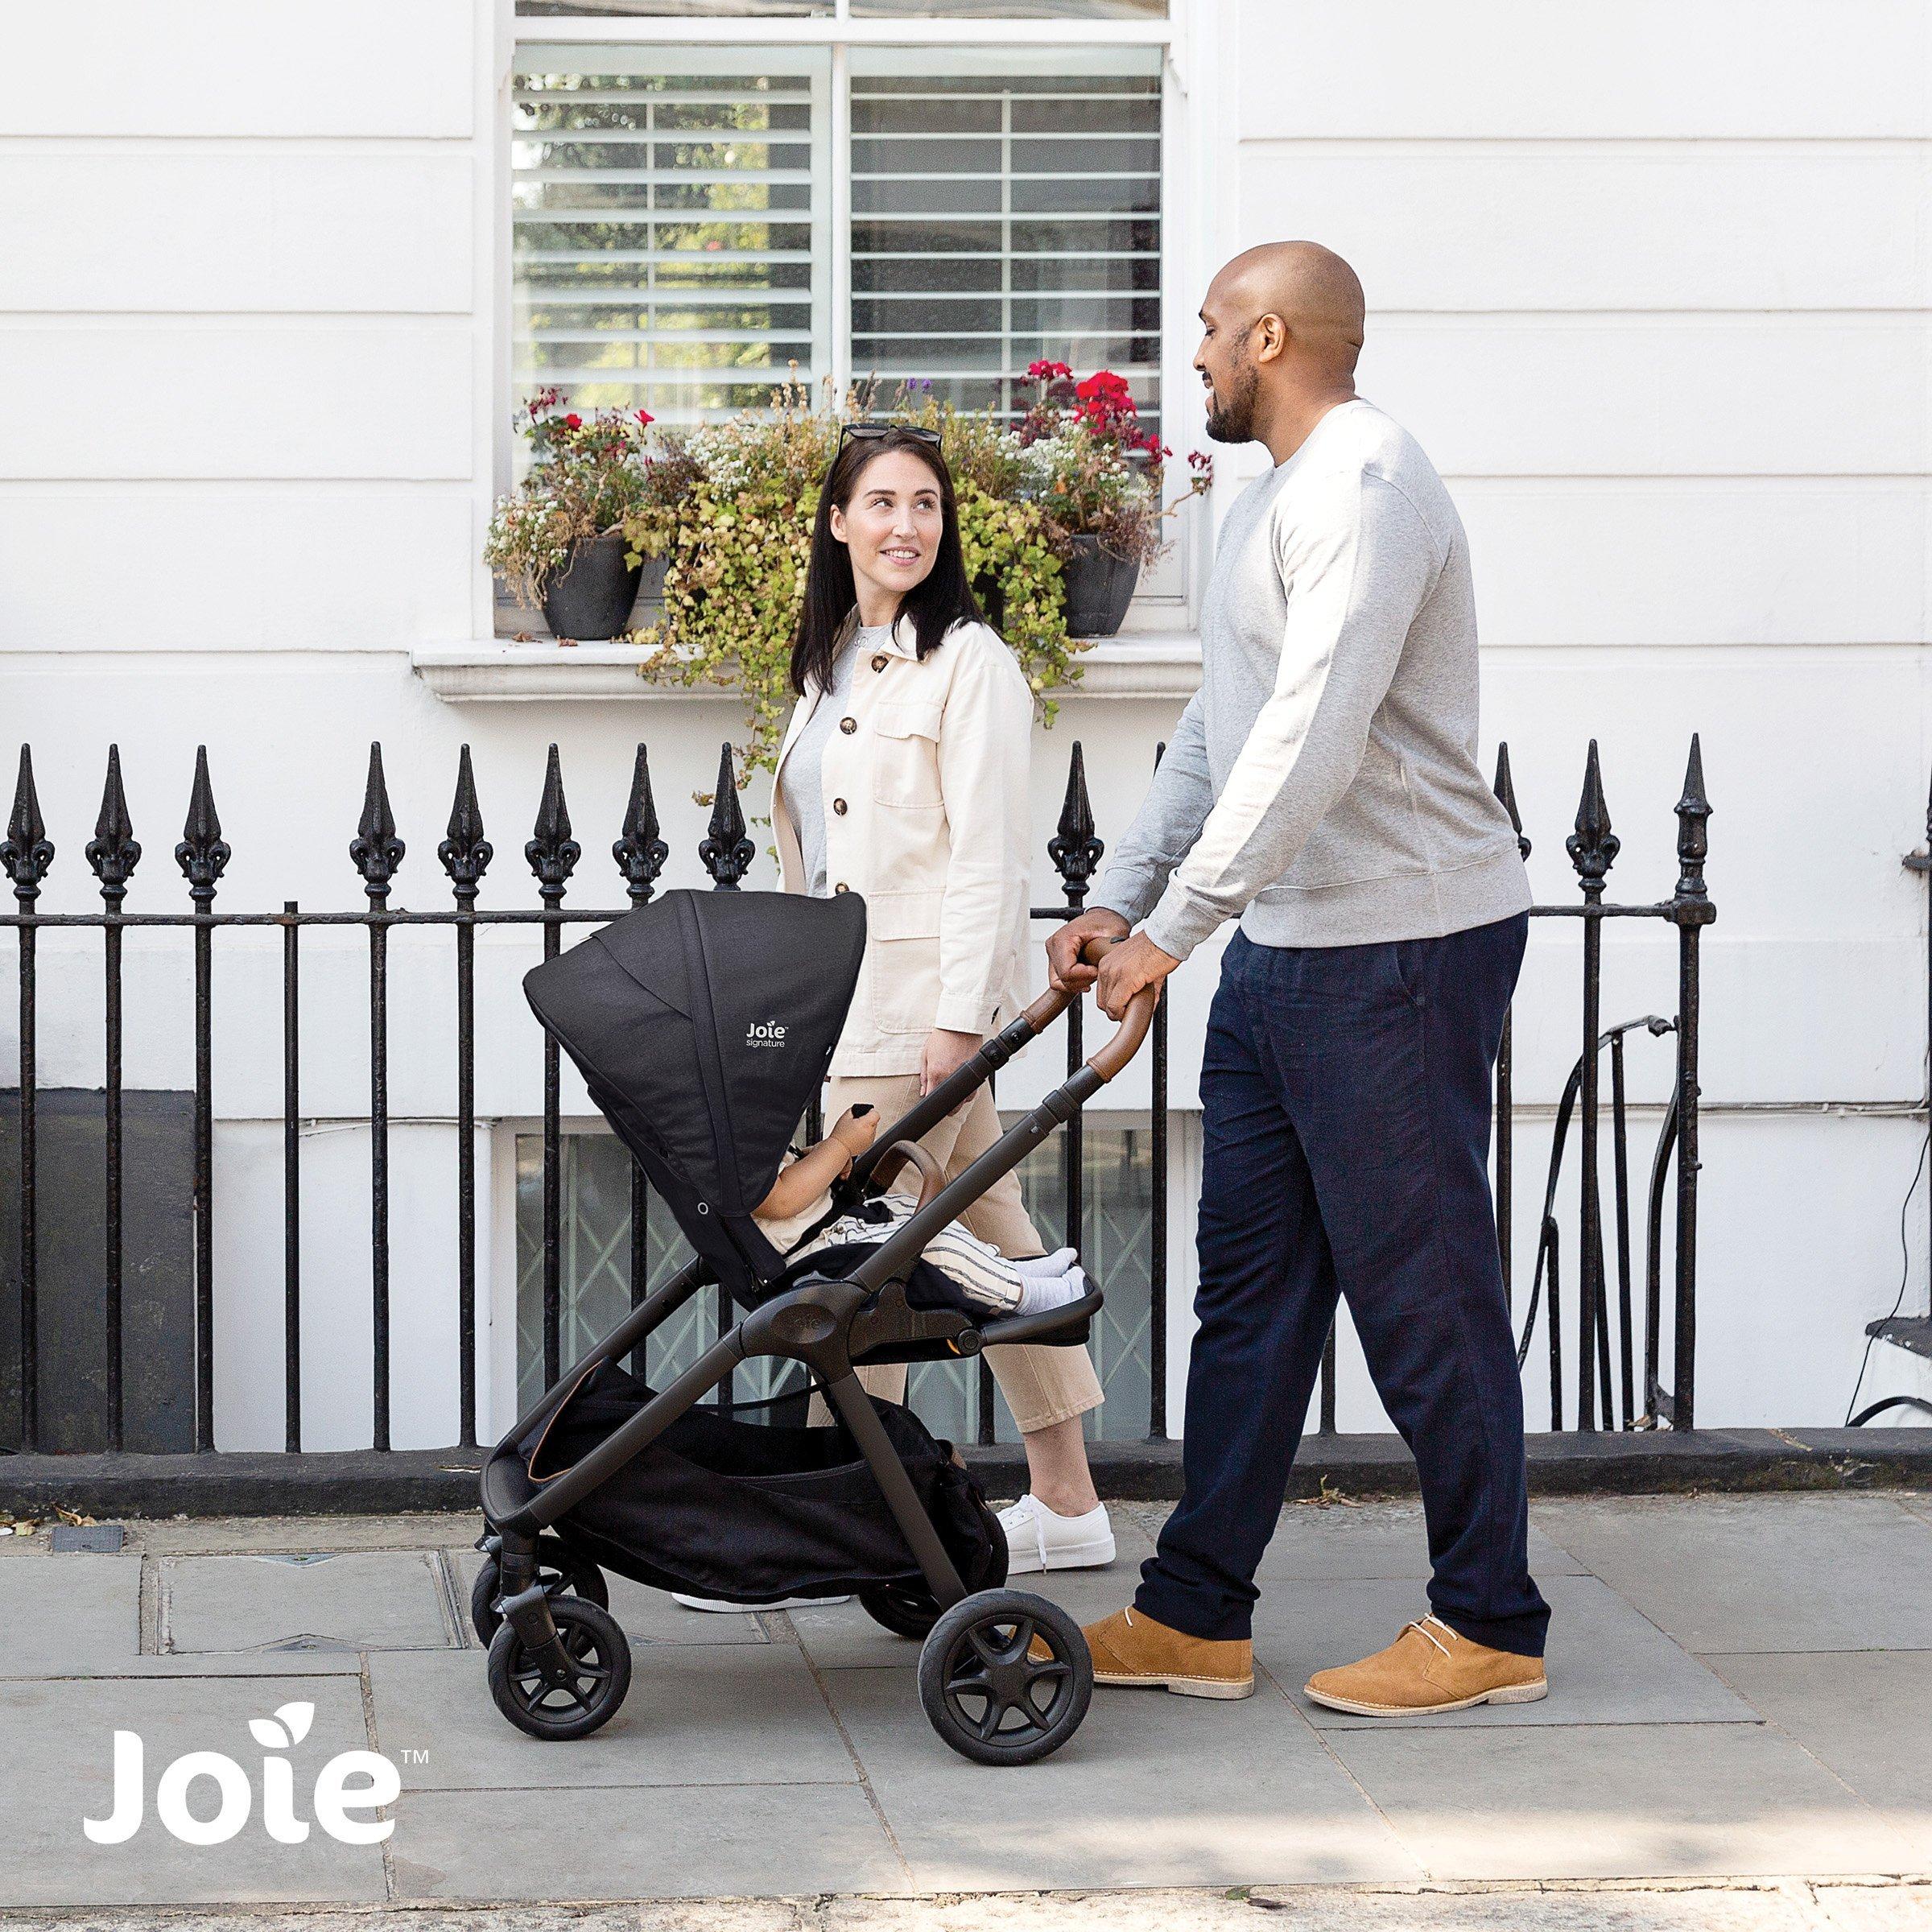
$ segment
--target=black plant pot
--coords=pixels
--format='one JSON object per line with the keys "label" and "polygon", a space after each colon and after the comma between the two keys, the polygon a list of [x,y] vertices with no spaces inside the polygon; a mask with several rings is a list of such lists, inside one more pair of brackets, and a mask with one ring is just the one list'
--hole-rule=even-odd
{"label": "black plant pot", "polygon": [[1066,618],[1068,633],[1076,638],[1110,637],[1119,633],[1139,576],[1139,563],[1106,552],[1097,537],[1082,535],[1073,539],[1074,555],[1064,568]]}
{"label": "black plant pot", "polygon": [[987,623],[995,630],[1004,634],[1005,617],[1005,592],[1004,584],[998,577],[989,572],[975,580],[972,587]]}
{"label": "black plant pot", "polygon": [[642,574],[642,566],[625,566],[626,538],[618,531],[584,541],[573,547],[566,565],[552,576],[543,597],[543,616],[553,637],[587,642],[607,641],[627,629]]}

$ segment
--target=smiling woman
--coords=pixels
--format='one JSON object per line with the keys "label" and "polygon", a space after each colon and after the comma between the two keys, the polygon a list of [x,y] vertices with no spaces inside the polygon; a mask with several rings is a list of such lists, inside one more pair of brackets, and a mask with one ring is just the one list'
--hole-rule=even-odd
{"label": "smiling woman", "polygon": [[[778,758],[772,819],[785,890],[819,894],[861,893],[868,909],[865,955],[848,1018],[832,1062],[827,1117],[868,1102],[893,1120],[960,1066],[1025,1005],[1028,892],[1028,773],[1033,696],[1013,654],[981,616],[965,571],[952,477],[938,436],[928,428],[849,424],[821,490],[791,674],[797,702]],[[1014,1568],[1086,1566],[1112,1561],[1114,1542],[1088,1470],[1080,1417],[1103,1399],[1085,1348],[1020,1346],[988,1351],[1026,1447],[1034,1489],[1019,1508]],[[1046,1252],[1026,1210],[1017,1174],[1008,1174],[963,1217],[968,1230],[1014,1261]],[[950,1180],[999,1137],[992,1093],[985,1088],[925,1137],[924,1146]],[[861,1371],[872,1393],[904,1400],[902,1366]]]}

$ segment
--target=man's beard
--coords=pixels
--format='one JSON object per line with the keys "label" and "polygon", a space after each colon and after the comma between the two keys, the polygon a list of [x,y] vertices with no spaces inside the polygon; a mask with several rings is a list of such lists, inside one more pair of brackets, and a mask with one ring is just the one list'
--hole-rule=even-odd
{"label": "man's beard", "polygon": [[1239,366],[1232,376],[1230,390],[1224,402],[1218,393],[1208,415],[1205,426],[1211,440],[1228,444],[1241,444],[1253,440],[1253,428],[1259,381],[1258,367],[1251,361]]}

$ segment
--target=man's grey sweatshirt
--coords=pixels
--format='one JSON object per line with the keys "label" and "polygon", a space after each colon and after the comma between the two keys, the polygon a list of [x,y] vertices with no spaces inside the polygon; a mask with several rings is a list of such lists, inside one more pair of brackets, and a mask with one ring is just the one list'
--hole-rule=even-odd
{"label": "man's grey sweatshirt", "polygon": [[1532,898],[1513,830],[1477,763],[1478,655],[1468,539],[1443,484],[1416,441],[1381,411],[1358,398],[1330,410],[1294,456],[1249,486],[1228,513],[1201,613],[1203,683],[1183,713],[1142,807],[1090,901],[1138,922],[1162,950],[1183,959],[1231,917],[1255,943],[1278,947],[1327,947],[1445,935],[1521,913]]}

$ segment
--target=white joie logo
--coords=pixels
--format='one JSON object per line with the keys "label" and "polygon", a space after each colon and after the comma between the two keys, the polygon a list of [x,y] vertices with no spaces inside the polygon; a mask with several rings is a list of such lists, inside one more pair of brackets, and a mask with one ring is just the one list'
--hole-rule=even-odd
{"label": "white joie logo", "polygon": [[[173,1761],[159,1775],[155,1794],[156,1817],[172,1836],[191,1845],[213,1846],[232,1839],[245,1828],[253,1808],[254,1789],[242,1765],[222,1752],[196,1750]],[[379,1753],[365,1749],[345,1752],[328,1761],[317,1777],[312,1802],[315,1821],[330,1836],[345,1844],[374,1844],[389,1838],[395,1820],[353,1818],[349,1814],[392,1805],[400,1794],[401,1779],[394,1764]],[[106,1819],[84,1818],[85,1836],[96,1844],[122,1844],[133,1837],[142,1824],[145,1806],[142,1739],[135,1732],[117,1729],[114,1737],[114,1808]],[[272,1839],[282,1844],[301,1844],[309,1835],[310,1823],[295,1815],[292,1765],[286,1757],[267,1756],[262,1766],[262,1823]],[[250,1731],[265,1752],[287,1751],[304,1740],[313,1722],[314,1704],[299,1701],[279,1707],[271,1719],[250,1719]],[[189,1794],[199,1779],[213,1784],[220,1800],[212,1817],[199,1819],[189,1806]]]}
{"label": "white joie logo", "polygon": [[785,1043],[786,1029],[784,1025],[773,1022],[753,1022],[749,1028],[745,1042],[748,1047],[781,1046]]}

